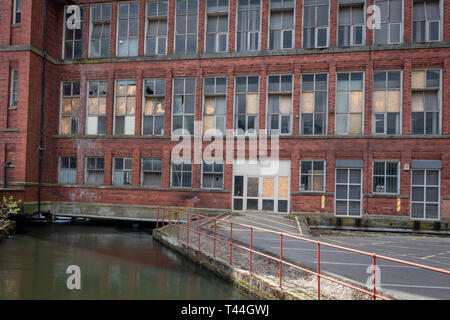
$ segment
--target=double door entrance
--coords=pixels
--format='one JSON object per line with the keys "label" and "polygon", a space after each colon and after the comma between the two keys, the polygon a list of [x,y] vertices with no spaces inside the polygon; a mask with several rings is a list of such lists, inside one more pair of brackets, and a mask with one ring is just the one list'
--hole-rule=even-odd
{"label": "double door entrance", "polygon": [[278,164],[269,166],[263,166],[259,163],[255,164],[243,163],[235,163],[233,170],[233,210],[240,211],[255,211],[276,212],[285,213],[289,212],[290,166],[290,161],[278,161]]}

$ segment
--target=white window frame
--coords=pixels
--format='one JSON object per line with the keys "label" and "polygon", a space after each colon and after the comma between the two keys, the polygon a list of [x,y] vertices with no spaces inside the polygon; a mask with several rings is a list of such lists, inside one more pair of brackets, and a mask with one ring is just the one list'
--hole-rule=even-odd
{"label": "white window frame", "polygon": [[[76,177],[77,171],[77,159],[76,155],[70,155],[66,156],[59,156],[58,161],[58,183],[61,184],[76,184],[77,175]],[[62,171],[75,171],[75,181],[73,182],[61,182],[62,178]],[[69,164],[69,168],[61,168],[62,160],[62,158],[68,158]],[[75,168],[70,168],[70,159],[73,158],[75,159]]]}
{"label": "white window frame", "polygon": [[382,136],[392,135],[387,133],[387,116],[388,112],[386,111],[384,113],[385,114],[384,121],[384,133],[376,133],[376,123],[375,100],[375,91],[379,91],[374,89],[374,79],[375,73],[384,72],[386,73],[386,85],[385,92],[386,110],[387,110],[387,103],[388,99],[387,94],[389,90],[387,86],[389,80],[388,77],[389,72],[400,72],[400,100],[399,123],[399,132],[394,135],[403,135],[403,123],[402,119],[403,115],[403,69],[395,69],[393,70],[373,70],[372,75],[372,104],[373,108],[372,113],[372,131],[373,135]]}
{"label": "white window frame", "polygon": [[[439,0],[439,6],[440,20],[430,20],[430,21],[425,18],[425,36],[426,40],[421,42],[415,42],[416,43],[438,42],[442,41],[443,37],[443,29],[444,25],[443,20],[444,15],[443,12],[444,12],[443,7],[443,1]],[[437,40],[429,40],[429,22],[437,22],[435,21],[439,21],[439,39]],[[414,23],[417,21],[415,20],[414,19],[414,2],[413,0],[412,17],[412,36],[411,38],[414,43]],[[426,15],[426,6],[425,8],[425,17]],[[425,0],[423,0],[423,2],[428,2]]]}
{"label": "white window frame", "polygon": [[[139,37],[140,39],[139,32],[139,25],[140,11],[139,13],[140,6],[140,2],[138,1],[132,1],[128,2],[119,2],[117,3],[116,32],[116,56],[119,57],[134,57],[134,55],[130,55],[130,49],[129,40],[132,39],[137,39],[137,51],[136,56],[140,55],[139,54]],[[127,47],[127,55],[123,56],[119,55],[119,45],[120,37],[119,39],[120,13],[120,5],[125,4],[129,5],[128,6],[128,13],[130,8],[130,4],[138,4],[138,14],[137,18],[138,26],[138,32],[136,37],[131,37],[131,39],[129,35],[130,15],[128,15],[127,19],[128,23],[127,28],[128,32],[126,38],[128,42]]]}
{"label": "white window frame", "polygon": [[[278,8],[272,8],[271,5],[271,1],[269,1],[268,25],[268,27],[267,46],[268,50],[287,50],[295,48],[295,38],[296,16],[296,0],[293,0],[294,4],[292,8],[284,8],[280,9]],[[284,41],[284,32],[282,31],[292,31],[292,44],[291,48],[270,49],[270,31],[271,33],[270,23],[271,19],[272,11],[277,12],[282,12],[282,13],[290,11],[292,10],[293,16],[293,28],[291,29],[285,29],[281,28],[280,39],[281,43],[281,47]]]}
{"label": "white window frame", "polygon": [[[315,27],[315,33],[314,38],[315,36],[314,42],[315,40],[315,46],[311,48],[308,48],[304,46],[304,41],[302,37],[302,48],[307,49],[325,48],[329,47],[330,39],[330,24],[331,4],[329,0],[328,3],[328,18],[327,35],[327,42],[325,46],[319,46],[317,45],[318,41],[318,34],[317,30],[325,28],[326,27],[317,27],[317,5],[318,4],[314,5],[316,7],[315,18],[315,24],[314,29]],[[305,30],[304,24],[305,18],[305,2],[303,2],[302,7],[302,36],[303,38],[305,34],[304,30]]]}
{"label": "white window frame", "polygon": [[[225,171],[225,164],[223,160],[214,160],[212,164],[211,163],[213,170],[212,172],[204,172],[204,164],[205,160],[203,160],[201,166],[201,187],[202,189],[213,190],[222,190],[224,189]],[[223,174],[222,175],[222,186],[217,188],[213,187],[205,187],[204,184],[204,174],[217,175]],[[217,164],[215,163],[221,164],[223,169],[222,173],[214,171],[214,164]]]}
{"label": "white window frame", "polygon": [[[326,192],[326,168],[327,170],[326,162],[328,162],[324,159],[302,159],[301,161],[300,159],[299,170],[299,191],[303,193],[322,193]],[[310,174],[306,174],[306,176],[311,176],[314,180],[314,176],[319,176],[319,174],[315,175],[314,174],[314,162],[323,162],[323,190],[302,190],[301,185],[301,179],[304,174],[302,174],[302,169],[301,171],[302,166],[302,162],[311,162],[312,164],[312,173]]]}
{"label": "white window frame", "polygon": [[[235,51],[237,52],[256,51],[260,51],[261,49],[261,45],[262,21],[262,2],[265,0],[260,0],[260,5],[259,10],[260,16],[259,20],[260,20],[258,35],[258,48],[254,50],[249,50],[250,36],[252,34],[256,32],[254,31],[249,31],[248,28],[248,19],[247,22],[247,27],[246,31],[238,31],[238,17],[239,7],[237,3],[236,4],[236,14],[235,39]],[[247,48],[244,50],[238,50],[237,48],[238,42],[238,38],[237,36],[238,32],[246,32],[247,34]]]}
{"label": "white window frame", "polygon": [[[317,72],[313,73],[302,73],[300,76],[301,87],[300,94],[300,107],[299,126],[299,130],[301,135],[310,136],[324,136],[328,135],[328,117],[329,101],[328,103],[329,97],[329,73],[327,72]],[[316,81],[315,77],[319,74],[326,74],[327,78],[327,87],[326,92],[327,94],[326,102],[326,106],[324,111],[324,115],[325,121],[323,133],[319,134],[314,133],[314,119],[313,122],[313,132],[310,134],[304,134],[303,132],[302,121],[302,112],[303,106],[302,106],[303,84],[303,75],[314,75],[314,94],[316,91]],[[313,106],[315,109],[315,99],[314,102],[314,106]],[[325,91],[325,90],[319,90],[321,91]],[[313,116],[315,112],[313,111]]]}
{"label": "white window frame", "polygon": [[[260,96],[261,88],[260,86],[261,78],[259,74],[254,74],[250,75],[246,74],[247,75],[236,75],[234,78],[234,83],[233,106],[233,130],[234,136],[254,136],[258,134],[259,126],[260,101],[261,97]],[[246,124],[247,130],[242,134],[239,133],[239,129],[237,127],[237,123],[236,118],[237,114],[236,95],[237,94],[236,87],[238,77],[246,77],[246,97],[248,94],[248,77],[258,77],[258,88],[257,97],[258,95],[257,104],[257,111],[258,111],[256,115],[254,132],[252,133],[248,131],[248,112],[245,113],[246,119]]]}
{"label": "white window frame", "polygon": [[[142,159],[141,157],[141,169],[140,186],[148,188],[160,188],[162,185],[162,178],[163,166],[163,162],[162,158],[158,157],[160,158],[143,157]],[[160,184],[159,186],[155,186],[145,185],[144,182],[144,175],[146,172],[155,173],[160,173]],[[161,171],[151,170],[144,170],[144,165],[143,165],[145,160],[160,160],[161,162]]]}
{"label": "white window frame", "polygon": [[[88,54],[90,58],[93,57],[95,58],[110,57],[111,43],[111,38],[112,34],[111,30],[112,12],[112,3],[96,3],[91,5],[90,10],[90,15],[89,20],[90,18],[89,33],[89,52]],[[95,23],[93,21],[92,16],[93,6],[98,4],[101,8],[102,13],[103,11],[103,6],[107,6],[108,5],[110,6],[111,14],[109,21],[110,34],[109,41],[108,51],[106,56],[102,55],[101,54],[101,44],[99,49],[100,51],[100,55],[98,56],[93,56],[91,50],[92,45],[91,44],[92,39],[92,35]],[[99,24],[104,24],[106,20],[102,21],[104,22],[98,23]]]}
{"label": "white window frame", "polygon": [[[20,25],[22,20],[22,7],[23,5],[22,0],[14,0],[13,3],[13,25]],[[17,22],[16,18],[16,14],[19,13],[20,15],[19,22]],[[20,1],[20,7],[18,10],[17,2]]]}
{"label": "white window frame", "polygon": [[[135,83],[136,89],[137,90],[137,81],[134,79],[116,79],[114,82],[114,89],[113,120],[113,135],[127,135],[131,136],[135,135],[136,117],[136,104],[135,107],[135,113],[133,116],[129,115],[127,115],[127,98],[128,86],[129,86],[128,82],[130,81],[134,81]],[[119,81],[126,81],[126,95],[124,96],[126,101],[124,118],[129,117],[133,117],[133,133],[131,134],[127,134],[126,131],[126,119],[124,119],[124,130],[123,134],[116,134],[116,118],[117,96],[117,86]],[[137,97],[137,91],[136,91],[135,96],[135,100]],[[137,100],[136,103],[137,105]]]}
{"label": "white window frame", "polygon": [[[353,25],[351,22],[349,25],[351,30],[350,33],[350,45],[348,46],[362,46],[366,44],[366,31],[367,27],[366,26],[367,22],[366,15],[366,1],[364,1],[363,8],[363,15],[364,23],[361,25]],[[363,27],[362,38],[362,43],[360,44],[354,44],[353,41],[354,31],[355,27],[359,27],[357,26],[361,26]],[[338,2],[338,6],[337,19],[338,20],[336,34],[336,43],[339,48],[339,42],[339,27],[341,26],[339,21],[339,17],[340,9],[342,6]],[[350,7],[351,9],[351,13],[350,18],[352,21],[353,13],[353,8],[355,7],[359,7],[359,5],[357,4],[352,4],[348,6],[343,6],[345,7]],[[345,45],[342,47],[346,47]]]}
{"label": "white window frame", "polygon": [[[63,134],[62,132],[62,128],[63,108],[63,104],[64,92],[63,87],[64,89],[64,83],[71,83],[71,98],[75,97],[77,96],[73,96],[73,83],[78,82],[80,86],[81,84],[79,80],[70,80],[66,81],[61,81],[60,88],[60,105],[59,126],[59,134],[62,135],[73,135],[80,134],[80,119],[81,99],[81,86],[80,89],[80,93],[78,97],[80,101],[80,105],[78,111],[78,115],[76,116],[78,119],[78,124],[77,133],[71,134],[73,133]],[[72,115],[70,115],[70,119],[72,119]],[[72,129],[72,127],[70,124],[70,129]]]}
{"label": "white window frame", "polygon": [[[131,160],[131,164],[133,164],[133,160],[133,158],[125,157],[113,157],[112,160],[112,185],[119,186],[129,186],[133,185],[133,165],[132,165],[131,169],[126,169],[125,167],[125,163],[127,160]],[[130,182],[129,184],[123,183],[119,183],[115,182],[115,173],[117,172],[121,172],[125,175],[127,173],[129,173],[130,178]],[[115,168],[115,160],[118,159],[122,159],[123,163],[122,164],[122,169],[119,169],[121,170]],[[125,178],[124,181],[125,183]]]}
{"label": "white window frame", "polygon": [[[68,6],[64,6],[63,20],[62,33],[63,33],[62,40],[62,59],[79,59],[83,57],[83,52],[79,58],[66,58],[65,55],[65,46],[66,26],[66,18],[67,10]],[[80,23],[82,35],[81,38],[81,42],[82,46],[81,48],[83,51],[83,38],[84,18],[84,8],[81,4],[80,9],[81,9],[80,13],[81,15],[80,17],[81,23]],[[72,56],[74,53],[74,47],[72,47]],[[75,34],[75,30],[71,30],[74,34]],[[74,40],[70,40],[73,42],[74,44]]]}
{"label": "white window frame", "polygon": [[[375,35],[376,29],[374,30],[373,35],[373,44],[378,45],[400,44],[404,43],[404,22],[405,18],[404,11],[404,0],[401,0],[402,4],[401,3],[402,12],[402,16],[400,24],[400,33],[399,42],[391,42],[390,37],[391,32],[390,32],[392,23],[393,24],[398,24],[398,22],[380,22],[380,25],[384,24],[388,24],[387,39],[386,43],[376,43],[375,40]],[[374,4],[375,6],[377,1],[383,1],[381,0],[374,0]],[[388,6],[389,8],[389,4],[388,2]]]}
{"label": "white window frame", "polygon": [[[208,116],[205,111],[206,103],[205,105],[206,97],[214,97],[215,99],[218,97],[225,97],[225,114],[223,115],[218,115],[214,112],[214,129],[217,129],[217,116],[223,116],[224,118],[224,126],[225,132],[221,132],[224,137],[226,135],[227,125],[227,113],[228,97],[227,93],[228,87],[228,77],[225,75],[221,76],[211,76],[205,77],[203,78],[202,107],[202,134],[205,134],[204,125],[205,116]],[[207,78],[214,78],[215,80],[218,78],[224,78],[225,80],[225,94],[219,93],[210,94],[206,94],[205,89],[205,79]],[[214,86],[216,89],[216,84]],[[211,116],[213,115],[208,115]]]}
{"label": "white window frame", "polygon": [[[374,194],[387,195],[398,195],[400,194],[401,182],[401,162],[398,160],[389,160],[377,159],[373,159],[372,163],[372,193]],[[383,177],[385,180],[384,185],[385,191],[386,189],[386,178],[389,177],[394,177],[391,175],[387,175],[386,172],[386,164],[389,163],[396,163],[397,165],[397,192],[377,191],[373,188],[374,187],[374,183],[375,177]],[[385,171],[383,175],[375,175],[375,163],[377,162],[381,162],[385,164]]]}
{"label": "white window frame", "polygon": [[[363,194],[364,181],[363,172],[363,168],[346,167],[338,168],[336,166],[335,171],[335,179],[334,188],[335,192],[334,201],[334,216],[340,218],[359,218],[362,216]],[[350,183],[350,170],[359,170],[360,172],[360,196],[359,200],[360,204],[359,215],[350,215],[349,212],[350,195],[349,188],[350,185],[358,185],[354,183]],[[338,170],[341,169],[347,170],[347,177],[348,179],[346,184],[347,188],[347,199],[346,197],[347,205],[347,212],[345,215],[337,214],[336,211],[337,206],[336,205],[337,201],[344,201],[342,200],[344,199],[339,199],[339,200],[336,198],[337,188],[338,183],[337,182],[337,170]],[[343,182],[338,184],[343,185]]]}
{"label": "white window frame", "polygon": [[[349,82],[351,86],[351,74],[356,73],[362,73],[362,105],[361,118],[362,116],[361,123],[361,136],[365,135],[364,134],[365,103],[365,72],[363,71],[344,71],[342,72],[338,72],[336,75],[336,85],[335,90],[336,94],[335,99],[335,135],[345,136],[346,135],[355,135],[350,133],[349,134],[350,124],[350,101],[349,102],[349,110],[347,113],[348,117],[348,121],[347,126],[348,132],[346,133],[337,133],[337,114],[338,92],[341,90],[338,90],[338,74],[349,74]],[[352,90],[349,88],[348,92],[350,93]],[[341,114],[343,113],[338,113]]]}
{"label": "white window frame", "polygon": [[[18,91],[19,73],[19,69],[17,68],[12,68],[10,74],[10,92],[9,103],[9,107],[17,107],[18,105],[18,101],[19,95],[18,96],[19,89]],[[14,87],[16,88],[14,91]]]}
{"label": "white window frame", "polygon": [[107,90],[105,98],[106,100],[106,110],[105,117],[107,120],[108,98],[108,89],[109,91],[108,84],[109,86],[108,80],[88,80],[86,83],[87,87],[86,94],[86,113],[85,120],[86,122],[85,127],[85,131],[87,135],[90,135],[90,133],[88,133],[89,123],[89,118],[92,117],[96,117],[97,119],[97,126],[96,133],[91,133],[91,135],[101,135],[106,135],[106,125],[105,128],[105,133],[98,133],[98,117],[100,117],[98,112],[100,104],[98,100],[97,109],[97,115],[95,116],[89,116],[89,98],[91,97],[89,93],[89,87],[91,82],[97,82],[98,87],[97,98],[103,97],[100,93],[100,83],[105,81]]}
{"label": "white window frame", "polygon": [[[274,95],[280,96],[287,95],[287,91],[281,91],[281,90],[277,93],[273,92],[269,92],[269,77],[274,76],[291,76],[291,108],[289,128],[289,133],[280,133],[281,127],[281,116],[279,119],[279,132],[275,135],[280,136],[289,136],[293,134],[293,119],[294,97],[294,83],[295,75],[291,74],[271,74],[267,75],[266,88],[266,129],[269,136],[273,135],[271,131],[274,129],[269,129],[270,125],[270,121],[269,116],[275,113],[270,113],[269,96]],[[281,86],[281,77],[280,79],[280,88]],[[278,115],[282,115],[279,112]]]}
{"label": "white window frame", "polygon": [[[146,136],[164,136],[165,132],[165,127],[166,105],[166,79],[162,78],[144,78],[142,84],[143,82],[142,91],[143,89],[142,98],[142,112],[141,131],[141,135]],[[158,81],[156,80],[160,80],[164,81],[164,93],[163,95],[157,94],[151,96],[157,98],[155,99],[162,98],[164,99],[164,113],[162,117],[163,117],[163,130],[162,134],[155,134],[155,124],[155,119],[156,115],[151,115],[153,118],[153,133],[151,134],[145,134],[144,131],[144,123],[145,111],[146,99],[147,97],[145,92],[146,88],[145,82],[148,81]]]}
{"label": "white window frame", "polygon": [[[442,183],[441,178],[442,174],[441,173],[442,169],[432,168],[428,168],[430,169],[412,169],[411,172],[411,176],[410,193],[411,197],[410,214],[410,218],[411,220],[420,221],[420,220],[425,221],[436,221],[440,220],[441,216],[440,217],[441,201],[441,193]],[[436,219],[432,218],[427,218],[425,213],[426,205],[427,203],[436,204],[435,202],[427,202],[425,197],[423,201],[412,201],[412,195],[413,181],[412,183],[413,175],[413,171],[424,171],[424,196],[426,197],[427,182],[426,178],[427,174],[427,171],[438,171],[438,207],[438,216]],[[412,204],[414,203],[423,203],[424,205],[424,217],[422,218],[413,218],[412,215]],[[416,186],[420,187],[423,185],[413,185]]]}
{"label": "white window frame", "polygon": [[[205,26],[204,47],[204,52],[207,53],[221,53],[228,52],[229,50],[228,46],[229,40],[230,26],[231,28],[229,15],[231,6],[230,4],[230,0],[228,0],[228,7],[226,13],[226,15],[224,11],[220,12],[219,11],[212,13],[208,13],[208,8],[206,3],[205,6]],[[215,32],[215,50],[211,52],[207,52],[206,50],[207,36],[208,17],[211,17],[209,16],[221,17],[226,16],[227,18],[227,28],[226,37],[227,41],[226,42],[226,50],[224,51],[218,51],[219,43],[219,37],[218,37],[220,34],[224,34],[224,32]]]}
{"label": "white window frame", "polygon": [[[197,78],[195,77],[178,77],[172,79],[172,98],[171,121],[171,134],[173,134],[174,130],[174,118],[175,96],[175,80],[178,80],[183,79],[184,83],[184,87],[183,96],[186,96],[186,80],[189,79],[194,79],[194,92],[192,95],[194,98],[194,109],[192,114],[186,114],[185,111],[185,106],[183,106],[183,115],[182,113],[183,120],[182,124],[183,136],[194,136],[196,127],[196,121],[195,117],[196,115],[196,111],[197,93],[196,95],[197,87]],[[193,132],[189,132],[189,134],[187,134],[187,130],[184,126],[184,117],[187,115],[192,115],[194,118]],[[176,115],[179,116],[181,115]]]}
{"label": "white window frame", "polygon": [[[169,17],[169,7],[168,0],[148,0],[147,2],[146,0],[145,15],[146,19],[145,20],[145,25],[144,48],[144,55],[149,56],[162,55],[166,55],[167,54],[169,27],[168,23]],[[165,20],[166,22],[166,29],[167,31],[165,37],[165,49],[164,53],[158,53],[159,45],[159,41],[157,40],[163,36],[160,36],[156,35],[155,48],[155,55],[151,54],[151,55],[147,52],[147,44],[149,24],[150,21],[157,21],[159,22]],[[163,16],[157,15],[159,16],[148,16],[148,7],[150,2],[166,2],[168,5],[168,10],[167,15]]]}
{"label": "white window frame", "polygon": [[[104,185],[105,173],[105,164],[104,157],[102,156],[86,156],[84,160],[85,164],[84,180],[84,184],[88,184],[87,179],[88,181],[88,170],[89,170],[98,171],[96,172],[102,171],[103,173],[103,183],[99,184],[100,185]],[[103,170],[97,169],[98,168],[92,169],[88,169],[87,162],[88,164],[88,158],[94,158],[96,159],[95,163],[97,167],[98,158],[99,159],[103,159]]]}
{"label": "white window frame", "polygon": [[[170,184],[171,188],[177,188],[175,189],[184,188],[192,188],[194,175],[193,176],[194,170],[193,172],[194,166],[191,160],[181,160],[180,163],[182,167],[181,166],[181,171],[174,171],[173,167],[174,161],[172,160],[170,164]],[[189,186],[183,186],[183,173],[185,173],[190,172],[191,176],[191,185]],[[173,176],[174,172],[179,172],[181,173],[180,186],[174,186],[173,183]],[[185,171],[183,170],[183,166],[185,163],[191,165],[191,171]]]}
{"label": "white window frame", "polygon": [[[173,50],[174,54],[184,55],[189,54],[194,54],[198,53],[199,30],[199,0],[197,0],[197,8],[196,13],[197,19],[196,40],[196,48],[195,53],[187,53],[188,42],[187,39],[188,35],[192,35],[191,33],[187,33],[187,28],[185,34],[182,35],[186,37],[185,45],[184,49],[182,53],[178,53],[177,54],[176,49],[177,25],[176,21],[177,15],[177,11],[176,7],[179,0],[175,0],[174,19],[174,26],[173,37],[174,35]],[[188,10],[187,8],[185,14],[182,14],[186,16],[186,17],[189,15]],[[190,0],[186,0],[186,5],[188,8],[188,1]],[[186,23],[187,23],[187,19],[186,18]]]}

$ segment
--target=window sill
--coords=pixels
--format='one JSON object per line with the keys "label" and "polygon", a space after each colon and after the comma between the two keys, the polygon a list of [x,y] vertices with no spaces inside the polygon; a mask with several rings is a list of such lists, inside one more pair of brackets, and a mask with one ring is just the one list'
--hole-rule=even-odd
{"label": "window sill", "polygon": [[290,193],[293,195],[313,196],[323,196],[321,195],[330,196],[334,196],[334,194],[333,192],[317,191],[298,191]]}
{"label": "window sill", "polygon": [[16,24],[11,24],[12,29],[13,28],[17,28],[21,26],[21,24],[19,23],[14,23]]}
{"label": "window sill", "polygon": [[5,127],[4,132],[17,132],[20,130],[17,128],[6,128]]}
{"label": "window sill", "polygon": [[389,198],[394,199],[398,198],[405,199],[409,199],[410,197],[410,195],[395,194],[389,193],[368,193],[370,194],[364,193],[363,196],[369,198]]}
{"label": "window sill", "polygon": [[17,110],[17,106],[11,106],[7,108],[9,109],[7,110]]}

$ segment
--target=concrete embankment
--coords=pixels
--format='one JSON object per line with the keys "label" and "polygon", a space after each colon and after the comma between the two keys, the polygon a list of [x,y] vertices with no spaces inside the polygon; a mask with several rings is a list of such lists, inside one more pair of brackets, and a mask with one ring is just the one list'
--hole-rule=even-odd
{"label": "concrete embankment", "polygon": [[[317,276],[288,266],[283,266],[282,285],[280,289],[279,262],[254,254],[252,258],[252,273],[249,272],[249,252],[239,248],[230,249],[228,244],[217,241],[213,251],[213,239],[201,235],[201,250],[198,250],[198,236],[194,233],[188,236],[183,232],[176,232],[167,227],[165,231],[156,228],[153,232],[154,239],[175,250],[212,271],[219,276],[259,299],[294,300],[312,300],[317,299]],[[364,300],[371,299],[371,297],[342,285],[321,278],[320,298],[328,300],[340,299],[349,300]],[[232,264],[229,263],[232,250]]]}

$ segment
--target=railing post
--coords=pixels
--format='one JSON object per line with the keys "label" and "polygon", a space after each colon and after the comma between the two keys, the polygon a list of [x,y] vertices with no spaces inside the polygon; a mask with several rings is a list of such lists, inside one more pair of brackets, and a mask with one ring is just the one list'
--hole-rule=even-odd
{"label": "railing post", "polygon": [[157,216],[156,229],[158,229],[159,223],[159,211],[160,207],[158,205],[157,210]]}
{"label": "railing post", "polygon": [[253,229],[254,228],[250,227],[250,257],[249,268],[249,272],[252,273],[252,241]]}
{"label": "railing post", "polygon": [[200,235],[201,229],[200,231],[201,225],[201,217],[199,217],[199,221],[198,234],[198,249],[200,252],[200,239],[201,233]]}
{"label": "railing post", "polygon": [[282,288],[282,269],[283,265],[282,264],[283,248],[283,236],[284,235],[280,234],[280,288]]}
{"label": "railing post", "polygon": [[232,264],[232,235],[233,225],[231,222],[230,233],[230,264]]}
{"label": "railing post", "polygon": [[320,243],[318,240],[317,245],[317,279],[317,285],[318,291],[317,289],[318,295],[318,300],[320,300],[320,266]]}
{"label": "railing post", "polygon": [[376,256],[375,252],[372,256],[373,270],[372,278],[373,290],[373,300],[376,300]]}
{"label": "railing post", "polygon": [[189,216],[186,212],[187,226],[187,246],[189,246]]}
{"label": "railing post", "polygon": [[180,213],[181,212],[177,211],[177,228],[176,226],[177,232],[177,239],[179,242],[179,230],[180,224],[179,225],[180,218],[179,220]]}
{"label": "railing post", "polygon": [[213,247],[214,256],[215,258],[216,252],[216,228],[217,220],[214,220],[214,249]]}

